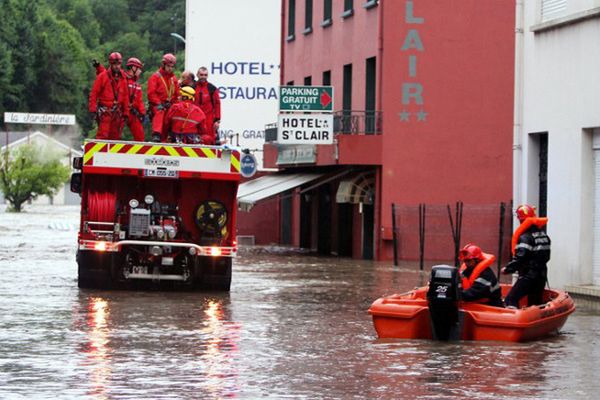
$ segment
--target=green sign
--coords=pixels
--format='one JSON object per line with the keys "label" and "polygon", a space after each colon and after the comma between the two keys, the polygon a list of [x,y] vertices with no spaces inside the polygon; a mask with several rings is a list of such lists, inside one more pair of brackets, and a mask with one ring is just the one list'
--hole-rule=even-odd
{"label": "green sign", "polygon": [[329,86],[280,86],[280,111],[299,111],[308,112],[313,111],[318,112],[329,111],[333,111],[333,87]]}

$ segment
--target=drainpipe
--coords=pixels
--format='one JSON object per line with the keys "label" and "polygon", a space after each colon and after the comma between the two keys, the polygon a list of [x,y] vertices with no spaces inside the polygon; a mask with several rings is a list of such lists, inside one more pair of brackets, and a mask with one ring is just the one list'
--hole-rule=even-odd
{"label": "drainpipe", "polygon": [[[381,260],[383,255],[382,246],[383,246],[382,233],[383,225],[382,218],[382,187],[381,183],[383,167],[383,162],[380,166],[375,168],[375,187],[374,218],[374,227],[379,229],[375,229],[374,236],[374,260]],[[383,126],[382,94],[383,60],[383,13],[385,1],[379,1],[377,13],[378,12],[377,20],[378,24],[377,51],[377,65],[376,88],[377,93],[375,109],[375,113],[381,110],[381,120]],[[383,159],[383,153],[380,153],[380,159]],[[383,128],[380,134],[384,135]]]}
{"label": "drainpipe", "polygon": [[515,204],[519,204],[524,201],[522,192],[523,182],[522,172],[523,168],[523,151],[522,147],[523,129],[523,86],[524,82],[523,78],[524,72],[524,0],[516,0],[515,21],[515,69],[514,94],[515,98],[514,105],[513,149],[513,197]]}

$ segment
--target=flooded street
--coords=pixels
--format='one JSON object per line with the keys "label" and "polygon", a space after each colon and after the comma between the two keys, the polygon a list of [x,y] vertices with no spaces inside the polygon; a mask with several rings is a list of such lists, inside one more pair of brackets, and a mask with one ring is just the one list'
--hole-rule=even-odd
{"label": "flooded street", "polygon": [[429,341],[377,340],[367,308],[381,295],[404,291],[424,283],[427,277],[414,268],[394,268],[392,264],[288,254],[279,249],[244,251],[234,262],[232,288],[229,294],[78,290],[75,258],[78,212],[76,207],[30,207],[22,215],[3,212],[3,205],[0,214],[0,399],[37,398],[146,399],[285,398],[396,399],[407,398],[448,399],[462,397],[485,399],[589,399],[600,390],[597,374],[600,364],[600,309],[592,303],[577,300],[578,310],[569,318],[560,336],[525,344],[485,342],[442,343]]}

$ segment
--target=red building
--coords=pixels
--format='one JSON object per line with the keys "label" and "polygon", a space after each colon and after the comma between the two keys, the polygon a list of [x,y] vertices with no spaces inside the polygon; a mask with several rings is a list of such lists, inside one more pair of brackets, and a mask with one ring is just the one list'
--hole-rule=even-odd
{"label": "red building", "polygon": [[462,201],[474,204],[490,204],[510,199],[512,192],[512,155],[514,64],[514,2],[502,0],[323,0],[283,0],[281,85],[330,85],[334,87],[334,127],[337,139],[333,145],[278,145],[275,130],[268,133],[264,151],[265,166],[279,168],[278,175],[297,174],[296,186],[282,186],[278,199],[256,207],[256,212],[270,215],[279,229],[277,240],[282,243],[314,249],[322,253],[361,258],[388,259],[392,257],[392,204],[443,204]]}

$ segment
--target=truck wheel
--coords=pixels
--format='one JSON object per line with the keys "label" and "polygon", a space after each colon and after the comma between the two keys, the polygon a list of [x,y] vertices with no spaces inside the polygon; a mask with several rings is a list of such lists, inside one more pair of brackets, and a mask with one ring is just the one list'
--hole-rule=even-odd
{"label": "truck wheel", "polygon": [[79,250],[76,257],[78,265],[78,288],[86,288],[101,289],[110,288],[111,284],[110,268],[111,264],[110,255],[93,251],[83,251]]}
{"label": "truck wheel", "polygon": [[202,257],[197,257],[194,267],[194,279],[195,287],[201,289],[223,291],[230,291],[232,272],[232,259],[227,257],[218,257],[214,258]]}

